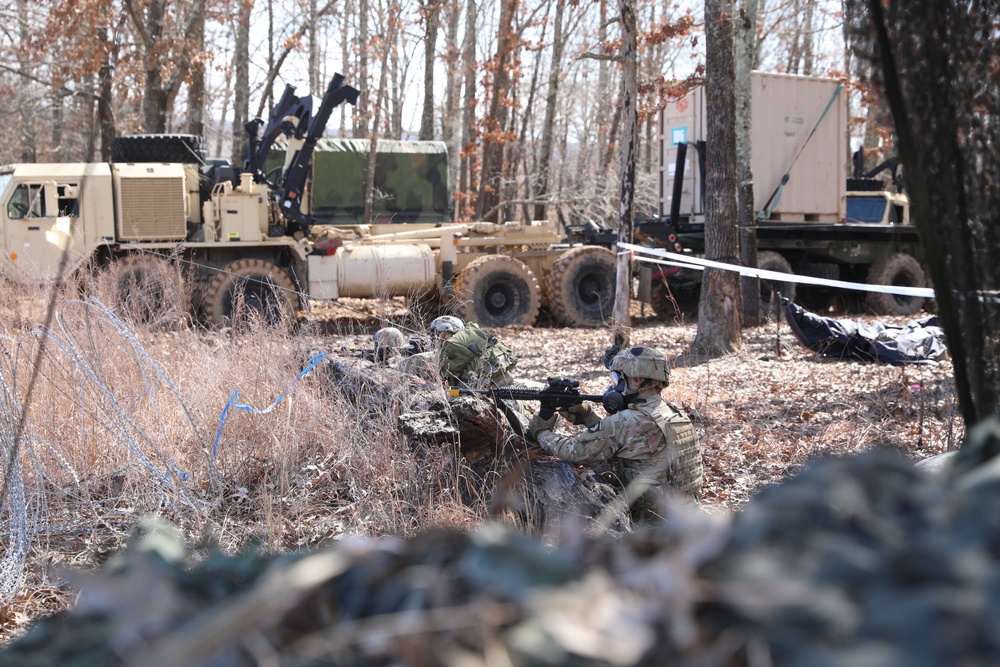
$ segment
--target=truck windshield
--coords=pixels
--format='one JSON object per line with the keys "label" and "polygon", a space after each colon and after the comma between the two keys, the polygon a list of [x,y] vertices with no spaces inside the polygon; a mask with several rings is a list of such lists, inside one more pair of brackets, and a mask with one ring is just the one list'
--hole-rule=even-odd
{"label": "truck windshield", "polygon": [[13,172],[5,172],[0,174],[0,195],[2,195],[6,190],[13,177]]}
{"label": "truck windshield", "polygon": [[851,223],[882,223],[887,205],[887,200],[883,197],[857,196],[846,196],[846,222]]}

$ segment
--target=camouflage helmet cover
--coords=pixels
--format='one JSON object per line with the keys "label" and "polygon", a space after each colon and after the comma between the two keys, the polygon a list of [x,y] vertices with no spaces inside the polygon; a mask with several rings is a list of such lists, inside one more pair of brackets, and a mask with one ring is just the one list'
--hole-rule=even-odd
{"label": "camouflage helmet cover", "polygon": [[385,327],[377,331],[373,334],[373,338],[376,348],[383,349],[398,349],[407,346],[407,340],[403,333],[398,328],[392,327]]}
{"label": "camouflage helmet cover", "polygon": [[445,315],[437,318],[432,321],[429,326],[429,333],[433,336],[438,336],[442,333],[448,333],[452,334],[456,333],[464,328],[465,324],[460,318],[450,315]]}
{"label": "camouflage helmet cover", "polygon": [[662,382],[666,386],[669,382],[669,363],[664,354],[655,348],[637,346],[622,350],[613,358],[609,366],[609,370],[619,372],[627,377],[646,378]]}

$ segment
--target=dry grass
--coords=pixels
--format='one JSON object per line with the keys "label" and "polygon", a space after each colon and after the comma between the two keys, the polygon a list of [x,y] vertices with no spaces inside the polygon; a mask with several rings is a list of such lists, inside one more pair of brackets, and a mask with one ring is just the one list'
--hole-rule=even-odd
{"label": "dry grass", "polygon": [[[20,462],[22,478],[6,466],[3,514],[8,547],[1,571],[8,599],[0,611],[0,636],[10,637],[29,618],[68,604],[70,593],[60,588],[52,567],[94,567],[115,549],[139,516],[159,513],[183,528],[194,542],[205,533],[232,549],[252,538],[273,550],[303,549],[348,533],[410,536],[432,525],[472,527],[484,520],[486,504],[461,493],[464,472],[449,446],[435,452],[413,452],[397,428],[396,415],[410,402],[409,388],[399,387],[387,412],[362,410],[330,389],[315,372],[295,381],[316,350],[337,351],[368,345],[370,331],[383,319],[416,331],[424,323],[408,315],[398,299],[342,305],[367,309],[365,316],[345,309],[334,326],[305,328],[292,337],[254,326],[241,332],[165,331],[159,326],[125,327],[97,304],[73,301],[74,292],[59,294],[49,330],[41,330],[50,294],[13,294],[0,304],[0,332],[3,336],[4,456]],[[903,448],[915,458],[945,450],[961,440],[949,365],[903,369],[821,359],[796,345],[785,328],[774,325],[746,332],[743,352],[700,364],[685,356],[695,328],[654,323],[637,317],[632,342],[659,346],[678,361],[666,397],[688,409],[701,431],[707,476],[704,492],[708,508],[736,509],[761,487],[784,478],[814,456],[885,446]],[[606,386],[601,360],[608,331],[512,327],[499,333],[521,358],[514,375],[541,380],[550,375],[578,377],[587,391],[598,393]],[[19,556],[12,535],[29,540]],[[11,493],[23,478],[23,500]],[[14,439],[24,409],[24,430]]]}

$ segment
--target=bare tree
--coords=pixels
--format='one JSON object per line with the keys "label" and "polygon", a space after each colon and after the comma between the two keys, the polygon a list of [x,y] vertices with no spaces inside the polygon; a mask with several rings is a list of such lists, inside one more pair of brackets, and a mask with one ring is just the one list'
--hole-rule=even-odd
{"label": "bare tree", "polygon": [[440,23],[440,15],[444,0],[419,0],[419,10],[420,18],[424,25],[424,61],[423,94],[419,140],[432,140],[434,136],[434,121],[435,117],[434,100],[434,73],[436,58],[437,39]]}
{"label": "bare tree", "polygon": [[503,183],[505,147],[509,140],[510,100],[512,85],[510,62],[514,57],[514,50],[517,45],[514,23],[519,0],[500,0],[500,16],[497,31],[497,42],[496,51],[488,66],[490,82],[488,93],[488,108],[482,120],[482,159],[476,208],[477,218],[485,220],[498,220],[500,215],[500,195]]}
{"label": "bare tree", "polygon": [[246,143],[245,126],[249,119],[248,114],[250,92],[249,87],[249,66],[250,21],[253,5],[251,1],[243,0],[238,6],[235,18],[235,43],[233,59],[234,79],[234,92],[233,109],[234,113],[232,149],[231,162],[242,167],[244,160],[244,147]]}
{"label": "bare tree", "polygon": [[124,0],[126,10],[137,38],[145,71],[142,101],[145,132],[165,133],[172,103],[189,73],[192,61],[198,53],[196,36],[199,26],[204,19],[205,0],[194,0],[183,5],[171,5],[173,11],[167,12],[168,0],[150,0],[143,4],[136,0]]}
{"label": "bare tree", "polygon": [[565,7],[565,0],[556,0],[553,27],[551,62],[545,104],[545,114],[541,130],[541,140],[539,149],[537,174],[538,184],[536,195],[537,202],[533,218],[540,220],[547,219],[547,213],[545,200],[549,193],[550,176],[554,126],[559,90],[559,83],[563,75],[562,62],[564,49],[563,18]]}
{"label": "bare tree", "polygon": [[[736,165],[735,80],[734,0],[705,0],[706,51],[706,74],[707,146],[705,247],[708,258],[734,261],[738,255],[737,213],[738,185]],[[730,271],[706,268],[703,274],[697,333],[693,345],[694,350],[709,356],[720,356],[741,348],[741,300],[739,275]]]}

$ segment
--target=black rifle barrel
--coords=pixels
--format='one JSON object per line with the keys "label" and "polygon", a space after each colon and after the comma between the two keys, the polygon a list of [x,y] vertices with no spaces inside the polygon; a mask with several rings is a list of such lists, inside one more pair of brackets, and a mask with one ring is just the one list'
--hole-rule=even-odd
{"label": "black rifle barrel", "polygon": [[593,394],[581,394],[573,392],[563,392],[549,388],[539,389],[533,389],[525,387],[499,387],[492,389],[481,389],[483,390],[452,388],[448,390],[451,396],[466,395],[487,395],[511,400],[576,399],[580,401],[603,402],[604,395]]}

